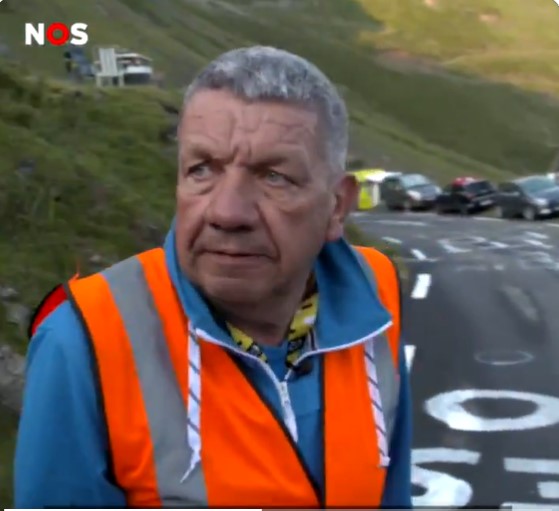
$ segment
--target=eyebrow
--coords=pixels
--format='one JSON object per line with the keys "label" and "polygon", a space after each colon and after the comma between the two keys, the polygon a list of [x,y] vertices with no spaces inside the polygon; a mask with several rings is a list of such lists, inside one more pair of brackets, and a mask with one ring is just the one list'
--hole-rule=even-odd
{"label": "eyebrow", "polygon": [[183,147],[183,152],[187,152],[197,156],[201,155],[208,156],[212,152],[211,145],[198,142],[187,142]]}

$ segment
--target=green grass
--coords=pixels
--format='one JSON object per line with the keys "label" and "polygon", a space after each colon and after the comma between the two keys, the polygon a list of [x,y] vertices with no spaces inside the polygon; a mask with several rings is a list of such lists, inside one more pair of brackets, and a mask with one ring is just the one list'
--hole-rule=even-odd
{"label": "green grass", "polygon": [[0,408],[0,508],[6,508],[12,506],[12,493],[13,477],[12,473],[15,441],[17,421],[16,417],[9,412]]}
{"label": "green grass", "polygon": [[[2,232],[0,239],[0,283],[14,287],[21,293],[26,304],[32,307],[51,287],[75,273],[77,264],[84,273],[95,268],[89,261],[95,253],[108,263],[158,242],[172,215],[176,158],[174,144],[161,141],[160,135],[170,124],[161,104],[178,104],[177,95],[149,89],[128,90],[125,94],[109,90],[102,92],[23,79],[22,74],[4,69],[0,74],[0,221]],[[22,333],[5,324],[0,324],[0,341],[23,341]],[[29,176],[17,171],[22,158],[35,159],[35,171]],[[0,312],[0,323],[5,316]]]}
{"label": "green grass", "polygon": [[441,0],[358,0],[365,10],[383,24],[383,30],[373,32],[365,30],[360,33],[361,40],[373,43],[376,48],[405,50],[413,54],[434,59],[446,69],[471,72],[497,80],[505,81],[540,91],[558,93],[559,89],[553,81],[557,74],[557,50],[559,43],[559,34],[557,30],[559,10],[552,0],[541,0]]}

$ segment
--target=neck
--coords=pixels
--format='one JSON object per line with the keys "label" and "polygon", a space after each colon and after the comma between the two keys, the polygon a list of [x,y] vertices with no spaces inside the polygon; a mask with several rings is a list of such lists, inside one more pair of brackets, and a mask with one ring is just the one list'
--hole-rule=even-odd
{"label": "neck", "polygon": [[248,304],[216,304],[217,309],[222,317],[229,323],[242,331],[260,344],[270,346],[279,346],[283,341],[288,331],[293,317],[296,312],[307,289],[306,282],[290,292],[276,294],[269,300],[263,301],[256,305],[252,303]]}

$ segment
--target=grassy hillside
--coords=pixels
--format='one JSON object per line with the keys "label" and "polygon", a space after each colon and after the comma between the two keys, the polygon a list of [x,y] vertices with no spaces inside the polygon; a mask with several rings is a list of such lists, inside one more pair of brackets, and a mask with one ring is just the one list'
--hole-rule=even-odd
{"label": "grassy hillside", "polygon": [[559,33],[557,26],[559,19],[559,7],[551,0],[443,0],[358,0],[362,7],[370,14],[384,23],[381,31],[362,30],[358,39],[386,50],[398,50],[401,61],[409,60],[410,56],[421,56],[430,59],[422,62],[426,66],[434,60],[445,70],[457,70],[515,84],[521,87],[544,92],[559,93]]}
{"label": "grassy hillside", "polygon": [[0,507],[4,509],[12,506],[12,483],[13,477],[12,462],[14,450],[17,421],[15,416],[9,412],[0,410],[0,438]]}
{"label": "grassy hillside", "polygon": [[[41,0],[6,0],[0,4],[0,33],[9,56],[23,60],[36,71],[61,74],[63,67],[59,48],[23,47],[23,22],[80,21],[88,22],[91,45],[120,44],[149,54],[164,74],[166,85],[183,86],[203,62],[228,48],[256,42],[281,46],[309,57],[325,69],[345,93],[351,107],[354,130],[354,151],[364,156],[369,163],[422,170],[442,179],[461,173],[483,173],[496,178],[511,172],[546,169],[559,140],[559,106],[556,101],[539,95],[519,92],[501,80],[513,83],[548,84],[547,90],[554,90],[555,51],[557,39],[555,20],[559,14],[551,0],[301,0],[297,1],[202,0],[52,0],[46,3]],[[480,71],[481,75],[450,74],[449,70]],[[487,83],[482,77],[494,78],[496,83]],[[416,53],[433,59],[417,59]]]}
{"label": "grassy hillside", "polygon": [[[177,96],[150,89],[127,90],[125,94],[110,90],[101,92],[88,88],[77,89],[67,85],[26,78],[16,71],[3,68],[0,72],[0,285],[9,286],[17,290],[26,305],[32,305],[60,279],[74,274],[77,264],[85,272],[158,242],[172,214],[175,172],[175,144],[164,136],[173,121],[165,111],[180,102]],[[7,314],[0,314],[0,342],[21,337],[21,333],[4,323]]]}

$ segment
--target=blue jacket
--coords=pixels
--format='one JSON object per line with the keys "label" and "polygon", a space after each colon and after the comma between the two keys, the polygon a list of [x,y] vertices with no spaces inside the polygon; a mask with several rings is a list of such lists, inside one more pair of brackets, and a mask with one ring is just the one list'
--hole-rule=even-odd
{"label": "blue jacket", "polygon": [[[68,302],[64,302],[43,322],[31,341],[28,354],[27,377],[15,459],[15,508],[72,507],[126,507],[125,495],[108,478],[108,437],[99,403],[93,365],[86,338],[79,321]],[[351,340],[360,338],[384,324],[389,317],[349,245],[344,240],[325,246],[314,267],[321,296],[316,328],[320,346],[339,345],[340,339]],[[401,388],[398,415],[390,452],[391,464],[388,470],[382,507],[411,508],[411,399],[403,346],[400,360]],[[321,446],[315,439],[322,438],[318,371],[313,371],[308,375],[294,380],[289,387],[298,426],[300,449],[317,481],[324,482]],[[183,305],[189,312],[189,319],[198,327],[223,337],[222,330],[217,327],[204,301],[180,272],[175,253],[174,232],[171,228],[165,243],[167,264]],[[246,368],[254,382],[268,398],[273,406],[280,407],[278,397],[269,379],[257,364]],[[282,380],[285,372],[285,346],[265,349],[274,372]],[[356,304],[371,304],[370,310],[364,310]],[[223,339],[233,345],[233,340]]]}

